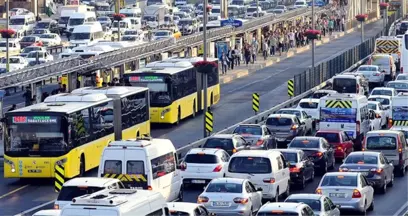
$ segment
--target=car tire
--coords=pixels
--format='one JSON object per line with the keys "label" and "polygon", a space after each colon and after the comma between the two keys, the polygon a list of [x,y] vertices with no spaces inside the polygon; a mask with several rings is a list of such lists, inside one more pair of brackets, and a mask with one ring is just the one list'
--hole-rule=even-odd
{"label": "car tire", "polygon": [[309,180],[310,182],[314,181],[315,175],[315,170],[313,170],[311,176]]}
{"label": "car tire", "polygon": [[183,187],[184,189],[183,185],[181,185],[180,190],[178,197],[178,201],[181,202],[183,202],[184,192],[184,191]]}
{"label": "car tire", "polygon": [[290,184],[288,180],[288,184],[285,192],[283,195],[284,198],[286,198],[290,196]]}
{"label": "car tire", "polygon": [[394,183],[394,173],[392,173],[391,178],[391,180],[388,184],[389,187],[393,187]]}
{"label": "car tire", "polygon": [[368,209],[366,210],[369,211],[373,211],[374,209],[374,199],[373,199]]}
{"label": "car tire", "polygon": [[300,189],[304,189],[306,186],[306,179],[304,175],[303,174],[302,179],[300,186]]}
{"label": "car tire", "polygon": [[379,193],[384,194],[386,194],[387,188],[387,186],[386,181],[385,181],[383,186],[380,188],[378,188]]}

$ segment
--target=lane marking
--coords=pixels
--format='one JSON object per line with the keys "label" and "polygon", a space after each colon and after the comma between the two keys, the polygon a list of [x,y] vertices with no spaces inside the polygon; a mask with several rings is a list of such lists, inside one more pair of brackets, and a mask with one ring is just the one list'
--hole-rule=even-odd
{"label": "lane marking", "polygon": [[57,199],[53,200],[52,200],[48,202],[42,204],[29,209],[22,212],[18,214],[14,215],[15,216],[23,216],[27,214],[43,207],[51,204],[55,202],[56,200]]}
{"label": "lane marking", "polygon": [[0,199],[4,198],[21,190],[29,186],[30,185],[25,185],[21,187],[20,187],[5,194],[0,196]]}
{"label": "lane marking", "polygon": [[[401,208],[397,210],[395,214],[392,216],[401,216],[402,211],[406,210],[404,209],[408,207],[408,202],[406,202]],[[407,213],[408,211],[406,212],[404,213]]]}

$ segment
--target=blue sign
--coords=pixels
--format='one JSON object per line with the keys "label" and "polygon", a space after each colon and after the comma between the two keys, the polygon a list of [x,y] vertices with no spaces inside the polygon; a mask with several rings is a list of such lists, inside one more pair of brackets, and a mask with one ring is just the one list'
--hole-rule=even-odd
{"label": "blue sign", "polygon": [[392,111],[392,118],[393,120],[404,121],[408,120],[408,107],[404,106],[393,106]]}
{"label": "blue sign", "polygon": [[341,108],[321,108],[321,112],[320,121],[323,122],[328,122],[347,123],[356,123],[356,114],[357,110],[355,109]]}
{"label": "blue sign", "polygon": [[243,23],[241,20],[237,20],[233,18],[229,18],[229,19],[222,20],[220,21],[221,27],[227,26],[240,27],[244,24]]}
{"label": "blue sign", "polygon": [[228,43],[225,41],[220,41],[216,43],[217,52],[217,56],[220,61],[223,59],[221,59],[222,57],[222,53],[224,52],[226,55],[228,52]]}

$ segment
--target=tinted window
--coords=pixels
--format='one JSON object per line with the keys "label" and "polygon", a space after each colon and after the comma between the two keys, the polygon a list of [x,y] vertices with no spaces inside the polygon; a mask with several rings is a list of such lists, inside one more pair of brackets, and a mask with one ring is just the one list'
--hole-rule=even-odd
{"label": "tinted window", "polygon": [[228,183],[210,183],[206,190],[206,192],[212,192],[229,193],[242,193],[242,184]]}
{"label": "tinted window", "polygon": [[72,201],[73,198],[88,194],[91,194],[104,189],[103,187],[84,187],[70,186],[66,186],[68,187],[63,187],[59,193],[57,200],[60,201]]}
{"label": "tinted window", "polygon": [[284,201],[286,202],[303,203],[308,205],[315,211],[320,211],[321,209],[321,202],[319,200],[311,199],[288,199]]}
{"label": "tinted window", "polygon": [[376,69],[377,68],[373,67],[361,66],[363,67],[359,67],[358,70],[359,71],[376,71]]}
{"label": "tinted window", "polygon": [[113,115],[113,104],[113,102],[106,103],[99,105],[96,106],[91,109],[92,113],[92,130],[94,137],[94,139],[98,139],[111,134],[114,132],[113,121],[114,120]]}
{"label": "tinted window", "polygon": [[379,102],[383,105],[388,105],[390,104],[390,100],[385,98],[369,98],[369,101],[375,101]]}
{"label": "tinted window", "polygon": [[187,212],[179,211],[174,211],[170,210],[170,216],[189,216],[191,215]]}
{"label": "tinted window", "polygon": [[350,155],[346,158],[345,163],[348,164],[377,164],[378,162],[378,157],[376,156],[366,155],[363,154],[359,155]]}
{"label": "tinted window", "polygon": [[390,90],[373,90],[371,94],[372,95],[379,95],[392,96],[392,91]]}
{"label": "tinted window", "polygon": [[106,160],[104,166],[104,174],[122,174],[122,161],[118,160]]}
{"label": "tinted window", "polygon": [[216,155],[200,154],[188,154],[185,159],[184,162],[188,163],[192,163],[209,164],[214,164],[219,162],[218,158]]}
{"label": "tinted window", "polygon": [[366,143],[366,148],[372,150],[392,150],[396,149],[397,144],[396,143],[396,139],[395,137],[385,136],[371,136],[373,137],[368,137]]}
{"label": "tinted window", "polygon": [[317,132],[316,137],[320,137],[324,138],[330,143],[338,143],[340,142],[339,138],[339,134],[337,133],[318,133]]}
{"label": "tinted window", "polygon": [[408,89],[408,84],[406,83],[402,83],[400,82],[396,83],[398,82],[393,83],[389,82],[387,85],[387,87],[394,88],[398,90],[399,89]]}
{"label": "tinted window", "polygon": [[260,212],[256,215],[259,216],[299,216],[299,213],[295,212],[275,212],[277,213],[271,212]]}
{"label": "tinted window", "polygon": [[306,109],[317,109],[319,104],[315,102],[301,102],[300,104],[299,102],[299,107]]}
{"label": "tinted window", "polygon": [[148,98],[148,96],[147,91],[145,92],[139,93],[132,95],[126,97],[121,99],[122,107],[122,128],[123,130],[131,127],[135,125],[146,121],[149,120]]}
{"label": "tinted window", "polygon": [[293,139],[289,145],[288,148],[318,148],[320,147],[318,139],[309,140],[299,139]]}
{"label": "tinted window", "polygon": [[301,112],[297,110],[280,110],[276,113],[279,114],[289,114],[296,115],[299,119],[301,116]]}
{"label": "tinted window", "polygon": [[210,138],[208,139],[207,139],[203,147],[204,148],[220,148],[226,150],[230,150],[234,148],[232,141],[232,139],[214,138]]}
{"label": "tinted window", "polygon": [[312,96],[312,98],[319,99],[322,97],[326,96],[327,95],[329,94],[327,93],[314,93]]}
{"label": "tinted window", "polygon": [[292,119],[288,118],[279,118],[271,117],[266,120],[266,125],[279,126],[288,126],[292,125]]}
{"label": "tinted window", "polygon": [[356,93],[357,91],[356,86],[357,84],[355,79],[341,78],[335,78],[334,81],[333,86],[333,90],[334,90],[340,93]]}
{"label": "tinted window", "polygon": [[271,164],[269,159],[268,158],[258,157],[235,157],[230,160],[228,170],[233,173],[251,173],[255,174],[270,173],[272,169],[271,168]]}
{"label": "tinted window", "polygon": [[376,110],[377,108],[376,104],[369,103],[368,105],[368,109]]}
{"label": "tinted window", "polygon": [[340,175],[338,176],[325,176],[322,182],[321,186],[347,186],[356,187],[357,185],[357,176],[344,176]]}
{"label": "tinted window", "polygon": [[144,166],[144,162],[142,161],[127,161],[127,169],[126,174],[145,174]]}
{"label": "tinted window", "polygon": [[297,153],[287,152],[282,152],[282,153],[284,156],[287,162],[293,163],[297,163],[298,161],[298,155]]}
{"label": "tinted window", "polygon": [[261,127],[242,126],[240,126],[236,128],[233,133],[236,133],[242,135],[262,135],[262,131]]}
{"label": "tinted window", "polygon": [[152,170],[153,178],[154,179],[158,178],[173,172],[175,171],[175,163],[176,165],[174,154],[171,152],[169,153],[153,159],[151,161]]}

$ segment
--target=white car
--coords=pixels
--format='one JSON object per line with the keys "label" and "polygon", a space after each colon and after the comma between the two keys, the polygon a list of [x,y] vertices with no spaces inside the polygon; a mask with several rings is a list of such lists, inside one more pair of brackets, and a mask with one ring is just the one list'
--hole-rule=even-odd
{"label": "white car", "polygon": [[186,155],[181,165],[181,176],[184,186],[194,184],[205,184],[209,183],[212,179],[225,177],[225,172],[227,168],[230,157],[228,153],[224,150],[220,149],[200,148],[194,148],[189,151]]}
{"label": "white car", "polygon": [[380,118],[380,122],[381,128],[385,128],[387,126],[388,120],[387,120],[389,116],[387,115],[388,113],[383,107],[381,103],[377,101],[368,101],[368,109],[370,109],[374,111],[376,115],[378,115]]}
{"label": "white car", "polygon": [[362,173],[358,172],[333,172],[329,173],[326,173],[322,178],[315,193],[324,195],[328,197],[332,200],[335,205],[339,205],[341,210],[352,210],[360,212],[365,213],[374,209],[374,190],[371,184],[367,180]]}
{"label": "white car", "polygon": [[34,51],[42,51],[46,52],[46,48],[45,47],[35,46],[27,46],[29,47],[25,47],[20,53],[20,56],[25,57],[31,52]]}
{"label": "white car", "polygon": [[60,216],[61,212],[61,210],[57,210],[51,209],[53,210],[49,209],[51,210],[41,210],[33,214],[32,216]]}
{"label": "white car", "polygon": [[391,130],[398,131],[402,131],[404,134],[407,141],[408,143],[408,126],[393,126],[389,129]]}
{"label": "white car", "polygon": [[[25,68],[28,64],[28,63],[24,57],[18,56],[10,56],[9,59],[9,72],[14,71]],[[1,58],[0,63],[0,73],[2,73],[6,72],[6,68],[7,60],[6,58]]]}
{"label": "white car", "polygon": [[[45,51],[32,51],[27,55],[26,60],[27,60],[29,65],[31,66],[35,65],[39,63],[43,63],[53,61],[54,59],[52,55]],[[37,61],[38,59],[38,63]]]}
{"label": "white car", "polygon": [[386,112],[386,116],[391,116],[392,98],[391,96],[377,95],[373,95],[368,97],[368,101],[375,101],[380,102],[383,108]]}
{"label": "white car", "polygon": [[29,14],[33,14],[32,12],[24,8],[11,8],[9,12],[10,16],[19,15]]}
{"label": "white car", "polygon": [[158,30],[154,32],[152,38],[153,41],[158,40],[169,38],[172,38],[173,36],[172,32],[168,30]]}
{"label": "white car", "polygon": [[198,203],[202,204],[212,213],[219,215],[240,215],[251,216],[261,208],[262,204],[262,188],[256,188],[248,179],[234,178],[219,178],[211,181],[198,198]]}
{"label": "white car", "polygon": [[210,215],[209,211],[204,207],[204,205],[194,203],[184,202],[168,202],[167,205],[171,215],[177,216],[178,215],[187,216],[206,215]]}
{"label": "white car", "polygon": [[383,86],[384,84],[385,77],[385,73],[381,72],[379,66],[373,65],[362,65],[358,68],[357,72],[362,74],[367,78],[369,83],[372,84],[378,85],[379,86]]}
{"label": "white car", "polygon": [[371,91],[370,96],[379,95],[389,96],[393,97],[398,95],[398,93],[394,88],[382,87],[377,87],[375,88]]}
{"label": "white car", "polygon": [[56,46],[61,45],[61,41],[62,41],[59,35],[54,33],[47,33],[49,34],[44,34],[40,35],[40,39],[43,43],[43,46]]}
{"label": "white car", "polygon": [[397,81],[408,81],[408,74],[399,74],[396,78]]}
{"label": "white car", "polygon": [[323,195],[315,194],[291,194],[285,201],[285,203],[303,203],[309,205],[312,209],[314,213],[315,216],[340,216],[340,213],[339,206],[334,204],[331,200],[331,199]]}
{"label": "white car", "polygon": [[319,120],[320,118],[320,112],[319,105],[320,99],[309,98],[305,98],[300,100],[296,108],[304,111],[315,120]]}
{"label": "white car", "polygon": [[[15,52],[20,51],[21,48],[19,42],[15,40],[11,41],[9,39],[9,52]],[[3,41],[0,41],[0,52],[6,52],[7,48],[7,44],[5,40],[1,40]]]}
{"label": "white car", "polygon": [[297,9],[300,8],[307,8],[308,6],[307,2],[305,1],[307,0],[298,0],[294,3],[293,7]]}
{"label": "white car", "polygon": [[377,114],[376,114],[374,110],[369,109],[370,128],[371,131],[377,130],[381,130],[382,127],[381,122],[382,124],[381,120],[381,117]]}

